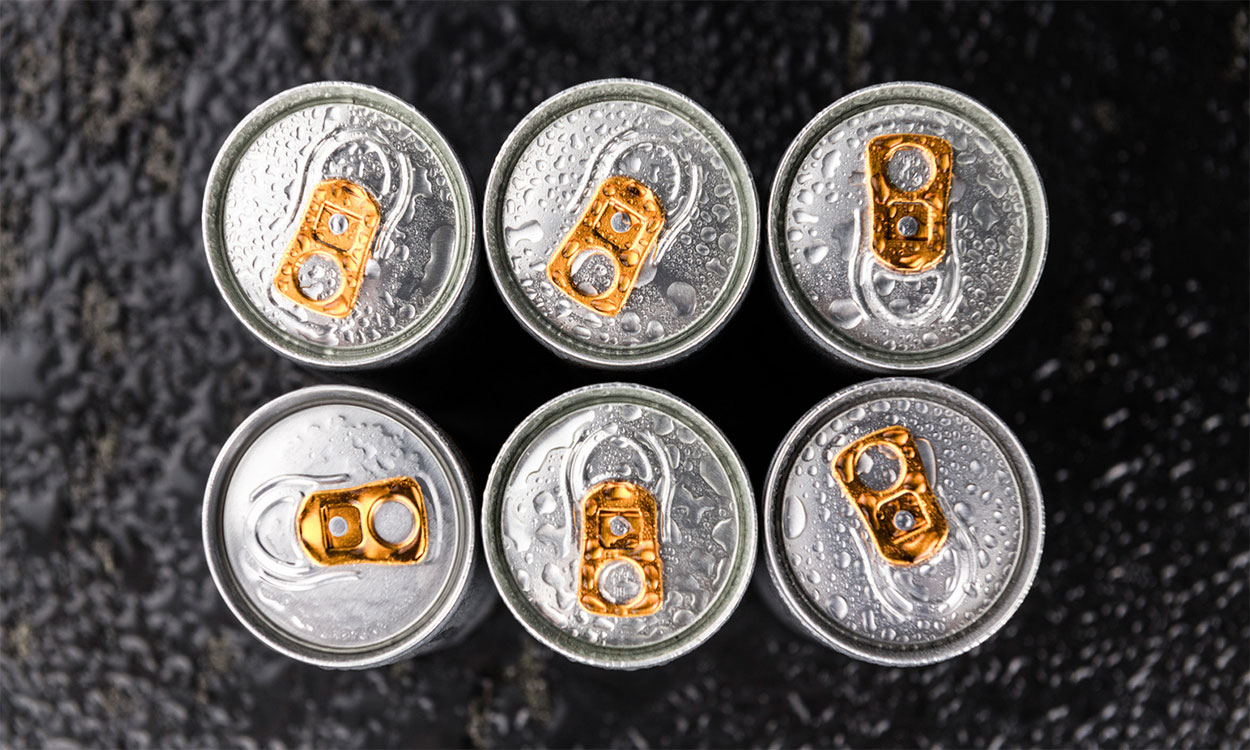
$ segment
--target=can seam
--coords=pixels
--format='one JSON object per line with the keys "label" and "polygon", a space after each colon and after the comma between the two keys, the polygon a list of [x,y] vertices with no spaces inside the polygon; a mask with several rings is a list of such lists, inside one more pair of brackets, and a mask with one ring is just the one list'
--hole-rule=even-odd
{"label": "can seam", "polygon": [[[483,498],[482,519],[483,545],[490,575],[505,604],[526,630],[538,640],[571,660],[599,667],[631,670],[659,666],[692,651],[718,631],[740,603],[750,582],[755,565],[758,530],[753,489],[741,458],[724,434],[713,422],[687,402],[663,390],[635,384],[616,382],[588,386],[569,391],[546,402],[525,418],[506,440],[492,465]],[[518,591],[503,552],[497,517],[502,507],[505,476],[516,463],[517,452],[524,447],[523,443],[572,409],[612,402],[629,397],[642,397],[642,403],[653,408],[645,399],[656,400],[690,418],[725,465],[727,477],[733,469],[732,485],[742,494],[737,499],[740,522],[737,543],[740,555],[719,596],[694,624],[659,643],[632,647],[610,647],[587,643],[566,633],[553,625]]]}
{"label": "can seam", "polygon": [[[1045,535],[1044,504],[1037,475],[1021,443],[1007,425],[985,405],[966,393],[936,381],[907,377],[878,378],[854,385],[825,398],[805,413],[786,434],[771,463],[765,481],[763,526],[765,547],[764,554],[769,579],[780,601],[808,635],[825,645],[849,656],[885,666],[922,666],[958,656],[982,644],[1000,630],[1022,604],[1039,570]],[[969,625],[939,641],[917,646],[879,647],[864,638],[839,629],[817,613],[806,595],[794,584],[794,574],[785,563],[777,535],[784,492],[781,488],[793,456],[802,446],[802,439],[821,419],[839,409],[849,408],[866,395],[876,398],[897,394],[914,395],[918,392],[956,408],[982,427],[1003,451],[1021,487],[1022,498],[1036,501],[1024,503],[1022,539],[1018,561],[1010,580],[987,611]]]}
{"label": "can seam", "polygon": [[[476,544],[474,529],[474,495],[463,461],[445,433],[414,408],[398,399],[367,389],[350,386],[319,385],[300,389],[275,398],[254,411],[237,427],[220,449],[206,484],[201,519],[203,541],[210,574],[220,594],[238,621],[263,643],[286,656],[324,668],[349,669],[386,665],[422,650],[425,640],[437,633],[440,626],[453,617],[471,581]],[[438,457],[457,493],[456,506],[458,518],[456,559],[440,594],[443,601],[407,630],[376,646],[339,652],[280,637],[280,629],[238,593],[239,584],[226,557],[221,532],[221,515],[224,511],[224,492],[228,489],[237,463],[263,430],[304,409],[330,403],[345,403],[375,410],[399,422],[444,453]]]}
{"label": "can seam", "polygon": [[[345,81],[324,81],[300,85],[274,95],[253,109],[227,136],[210,169],[201,210],[202,241],[215,284],[236,318],[271,350],[304,364],[330,369],[367,368],[383,366],[410,357],[443,334],[465,306],[477,265],[475,204],[470,180],[454,151],[440,131],[416,108],[394,95],[371,86]],[[381,342],[341,349],[310,344],[277,328],[264,317],[242,290],[226,257],[223,221],[217,214],[224,209],[225,193],[236,172],[238,160],[267,128],[291,112],[337,100],[372,107],[408,126],[431,148],[446,171],[457,209],[457,246],[461,249],[459,262],[450,270],[458,282],[444,290],[443,299],[428,310],[424,326],[413,326]],[[364,352],[347,359],[329,352],[336,352]],[[387,109],[378,106],[361,95],[386,103]]]}
{"label": "can seam", "polygon": [[[694,353],[716,335],[740,308],[752,282],[759,254],[759,204],[754,179],[739,147],[722,124],[703,107],[678,91],[650,82],[623,77],[586,82],[566,89],[541,102],[516,125],[498,152],[490,173],[483,203],[483,237],[490,273],[507,309],[526,331],[556,355],[576,363],[608,369],[643,369],[671,363]],[[507,267],[506,249],[500,226],[499,206],[513,169],[526,147],[548,123],[582,106],[613,99],[613,93],[629,93],[627,99],[674,110],[694,129],[702,134],[720,151],[728,166],[736,165],[741,171],[728,170],[746,205],[740,213],[739,249],[748,248],[733,282],[725,288],[727,302],[694,331],[688,331],[666,343],[630,350],[615,350],[582,343],[540,316],[526,316],[529,304]]]}
{"label": "can seam", "polygon": [[[954,369],[973,361],[1003,338],[1022,314],[1037,287],[1043,270],[1049,235],[1049,213],[1045,193],[1035,162],[1019,139],[1000,117],[976,100],[950,88],[923,82],[893,82],[862,88],[838,99],[807,123],[787,149],[781,161],[770,190],[767,233],[769,276],[789,315],[820,349],[845,364],[875,373],[933,374]],[[999,309],[991,323],[983,324],[976,335],[933,351],[905,356],[864,345],[825,330],[818,312],[795,287],[790,271],[782,217],[793,178],[807,153],[835,124],[866,110],[893,103],[918,103],[940,109],[972,122],[997,145],[1019,179],[1026,214],[1028,242],[1023,272],[1012,290],[1012,301]],[[949,99],[954,99],[985,121],[973,120],[950,106]]]}

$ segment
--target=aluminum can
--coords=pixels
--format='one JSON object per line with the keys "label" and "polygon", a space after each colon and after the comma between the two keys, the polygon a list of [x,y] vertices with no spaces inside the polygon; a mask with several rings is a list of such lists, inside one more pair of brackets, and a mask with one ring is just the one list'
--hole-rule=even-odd
{"label": "aluminum can", "polygon": [[562,358],[601,368],[655,367],[693,352],[721,329],[739,307],[752,277],[757,253],[758,207],[753,180],[741,153],[724,128],[704,109],[679,93],[649,82],[618,79],[597,81],[570,88],[543,102],[517,125],[498,154],[487,186],[483,218],[485,243],[491,273],[507,306],[525,329]]}
{"label": "aluminum can", "polygon": [[697,647],[717,630],[737,606],[747,586],[755,559],[756,525],[753,494],[740,458],[720,430],[692,406],[663,391],[632,384],[606,383],[570,391],[535,410],[510,436],[492,467],[484,499],[483,534],[489,570],[507,606],[535,638],[572,660],[605,668],[634,669],[663,664]]}
{"label": "aluminum can", "polygon": [[1030,587],[1040,562],[1043,538],[1043,506],[1037,477],[1022,446],[1004,423],[985,406],[960,391],[937,382],[910,378],[885,378],[858,384],[826,398],[800,419],[781,444],[767,475],[764,510],[765,555],[772,603],[787,620],[823,644],[854,657],[879,664],[901,666],[929,664],[964,653],[989,638],[1013,615]]}
{"label": "aluminum can", "polygon": [[213,164],[205,192],[202,220],[204,244],[216,286],[236,316],[269,347],[301,363],[328,368],[362,368],[388,364],[418,351],[445,329],[464,305],[474,275],[476,219],[472,194],[463,167],[442,135],[408,103],[375,88],[346,82],[320,82],[297,87],[274,96],[251,112],[228,137]]}
{"label": "aluminum can", "polygon": [[786,310],[801,330],[822,349],[844,364],[875,372],[940,373],[968,363],[998,341],[1015,322],[1034,291],[1043,266],[1048,236],[1047,206],[1038,172],[1019,140],[998,117],[977,102],[950,89],[923,83],[890,83],[853,92],[824,110],[804,128],[783,157],[771,192],[768,229],[770,271]]}
{"label": "aluminum can", "polygon": [[258,409],[237,428],[220,452],[208,480],[203,511],[204,544],[212,577],[230,609],[257,638],[289,657],[327,668],[363,668],[381,665],[457,642],[486,615],[495,594],[476,555],[473,495],[462,460],[444,434],[412,407],[369,389],[319,385],[283,395]]}

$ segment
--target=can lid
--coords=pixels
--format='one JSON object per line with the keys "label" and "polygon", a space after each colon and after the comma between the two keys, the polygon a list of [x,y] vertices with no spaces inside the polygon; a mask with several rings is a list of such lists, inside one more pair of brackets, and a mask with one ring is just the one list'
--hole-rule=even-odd
{"label": "can lid", "polygon": [[219,453],[207,483],[203,515],[204,543],[213,579],[232,611],[259,639],[288,656],[325,667],[355,668],[385,664],[420,649],[456,608],[468,582],[474,547],[472,494],[462,462],[445,436],[420,413],[399,401],[366,389],[320,385],[292,392],[262,406],[238,427]]}
{"label": "can lid", "polygon": [[889,83],[856,91],[831,105],[807,124],[785,154],[774,181],[769,206],[770,272],[785,304],[802,329],[826,351],[848,364],[879,372],[935,372],[966,364],[1002,337],[1019,316],[1036,287],[1044,261],[1048,232],[1047,207],[1038,171],[1018,138],[987,108],[958,92],[926,83]]}
{"label": "can lid", "polygon": [[616,368],[656,365],[690,353],[718,331],[741,304],[754,270],[758,236],[758,203],[748,166],[727,132],[706,110],[678,92],[647,82],[612,78],[572,87],[543,102],[517,125],[497,156],[487,187],[483,216],[484,236],[491,273],[508,307],[529,332],[560,356],[594,366]]}
{"label": "can lid", "polygon": [[573,390],[536,409],[510,436],[492,467],[484,499],[483,534],[489,570],[508,607],[534,637],[573,660],[606,668],[633,669],[662,664],[690,651],[713,634],[735,609],[748,584],[755,557],[756,526],[753,496],[741,459],[714,424],[688,404],[663,391],[632,384],[610,383]]}
{"label": "can lid", "polygon": [[768,571],[785,605],[814,637],[838,651],[875,663],[904,666],[934,663],[970,650],[998,630],[1017,609],[1031,585],[1039,564],[1043,538],[1043,504],[1036,474],[1017,438],[988,408],[958,390],[933,381],[887,377],[840,391],[811,409],[787,435],[770,466],[765,493],[765,545]]}
{"label": "can lid", "polygon": [[426,118],[402,100],[372,87],[346,82],[319,82],[296,87],[276,95],[253,110],[226,139],[212,167],[204,196],[202,223],[205,248],[215,282],[235,315],[268,346],[297,361],[323,367],[364,367],[377,365],[413,353],[443,330],[464,303],[476,264],[474,203],[467,176],[448,143]]}

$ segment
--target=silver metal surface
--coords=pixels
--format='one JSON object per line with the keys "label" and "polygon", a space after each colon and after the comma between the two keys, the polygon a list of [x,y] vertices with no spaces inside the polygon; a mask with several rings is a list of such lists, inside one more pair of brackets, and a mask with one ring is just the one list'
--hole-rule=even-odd
{"label": "silver metal surface", "polygon": [[[509,608],[536,638],[571,659],[601,667],[631,669],[664,663],[694,648],[712,635],[735,609],[749,581],[755,556],[756,526],[753,494],[741,461],[722,433],[693,407],[663,391],[632,384],[611,383],[591,386],[568,392],[537,409],[508,438],[492,468],[484,500],[483,535],[490,573]],[[602,481],[629,481],[643,485],[656,497],[664,592],[662,607],[654,614],[631,617],[597,615],[582,609],[576,598],[581,551],[581,502],[588,488]]]}
{"label": "silver metal surface", "polygon": [[[823,401],[806,414],[787,435],[773,460],[767,479],[764,504],[765,552],[769,577],[787,614],[805,631],[832,648],[874,663],[905,666],[931,663],[958,655],[985,641],[1005,623],[1023,600],[1038,568],[1043,542],[1043,505],[1037,478],[1024,450],[1009,429],[983,405],[958,390],[933,381],[889,377],[852,386]],[[874,431],[890,425],[904,425],[918,440],[931,485],[951,530],[944,546],[932,559],[914,566],[891,565],[880,555],[854,505],[835,482],[830,464],[841,449]],[[888,485],[897,469],[892,461],[876,461],[866,453],[857,468],[873,481]]]}
{"label": "silver metal surface", "polygon": [[[358,668],[380,665],[455,641],[484,616],[493,597],[475,560],[474,497],[461,460],[444,435],[422,415],[401,402],[367,389],[320,385],[296,391],[269,402],[246,419],[224,445],[211,472],[205,493],[203,532],[209,566],[218,589],[241,622],[266,644],[296,659],[325,667]],[[296,536],[296,507],[304,495],[312,491],[355,486],[393,476],[411,476],[422,486],[428,518],[428,549],[420,563],[402,565],[356,564],[317,566],[305,555]]]}
{"label": "silver metal surface", "polygon": [[[930,84],[892,83],[863,89],[838,100],[809,123],[786,152],[774,182],[769,207],[770,273],[791,316],[820,347],[847,364],[878,372],[938,372],[968,363],[1002,337],[1019,316],[1040,278],[1048,236],[1048,210],[1038,172],[1019,140],[992,112],[958,92]],[[902,274],[877,261],[869,245],[866,143],[874,136],[901,133],[935,135],[949,141],[955,154],[948,218],[947,253],[938,266],[926,272]],[[887,164],[891,183],[910,190],[924,182],[931,168],[912,149],[904,149]]]}
{"label": "silver metal surface", "polygon": [[[603,367],[647,366],[668,362],[694,351],[725,324],[743,299],[754,270],[758,240],[758,208],[754,184],[742,155],[722,126],[707,111],[677,92],[648,82],[616,79],[581,84],[548,99],[522,120],[501,148],[488,182],[483,215],[485,244],[491,272],[509,309],[529,332],[558,354],[578,362]],[[665,206],[667,219],[656,250],[645,263],[624,311],[611,318],[576,304],[547,278],[545,269],[550,257],[578,220],[599,183],[612,174],[633,177],[653,188]],[[597,269],[587,267],[587,282]]]}
{"label": "silver metal surface", "polygon": [[[297,86],[270,99],[251,112],[227,138],[213,165],[205,193],[202,221],[205,247],[216,285],[238,318],[263,341],[278,352],[306,364],[335,368],[378,366],[412,354],[439,334],[464,304],[476,265],[474,204],[466,173],[445,139],[420,113],[398,98],[368,86],[338,81]],[[383,213],[359,296],[349,317],[338,319],[307,310],[274,290],[274,269],[298,227],[310,193],[320,180],[345,177],[369,189]],[[300,280],[337,286],[337,280],[316,279],[318,268]]]}

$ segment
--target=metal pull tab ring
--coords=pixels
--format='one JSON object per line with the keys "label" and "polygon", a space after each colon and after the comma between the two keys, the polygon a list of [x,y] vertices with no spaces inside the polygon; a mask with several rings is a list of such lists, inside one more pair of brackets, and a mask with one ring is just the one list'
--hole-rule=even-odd
{"label": "metal pull tab ring", "polygon": [[[411,477],[402,476],[372,482],[352,488],[317,491],[304,496],[296,510],[296,533],[305,554],[315,563],[328,566],[353,563],[408,564],[420,562],[426,554],[428,542],[428,529],[425,502],[419,484]],[[378,514],[394,502],[411,515],[411,528],[403,538],[394,541],[385,537],[377,529]]]}
{"label": "metal pull tab ring", "polygon": [[[638,180],[624,176],[611,176],[601,183],[581,217],[567,236],[556,249],[547,266],[547,274],[552,283],[575,302],[599,314],[611,317],[622,311],[634,287],[646,258],[654,249],[665,223],[665,211],[655,192]],[[572,282],[573,271],[590,255],[601,255],[613,265],[614,275],[611,284],[602,292],[595,294],[584,293]]]}
{"label": "metal pull tab ring", "polygon": [[[274,277],[274,285],[281,294],[307,309],[335,318],[344,318],[350,314],[358,297],[374,239],[381,222],[381,212],[376,200],[366,189],[347,179],[332,179],[321,182],[314,188],[298,229],[279,261]],[[300,280],[301,268],[315,258],[321,258],[338,271],[339,284],[326,297],[315,298],[306,293]]]}
{"label": "metal pull tab ring", "polygon": [[663,581],[658,528],[657,501],[647,489],[631,482],[607,481],[591,487],[583,500],[582,561],[579,570],[579,602],[583,609],[596,614],[623,617],[648,615],[659,611],[663,601]]}
{"label": "metal pull tab ring", "polygon": [[[874,255],[885,266],[900,273],[917,273],[933,269],[946,254],[949,196],[953,171],[953,148],[949,142],[937,136],[918,134],[892,134],[873,137],[867,145],[867,168],[871,194],[870,208],[871,244]],[[929,180],[914,189],[905,189],[891,182],[888,169],[889,160],[903,149],[914,149],[921,153],[929,168]]]}
{"label": "metal pull tab ring", "polygon": [[[836,455],[832,463],[832,472],[840,487],[859,512],[879,553],[889,562],[896,565],[915,565],[929,559],[941,550],[948,536],[948,523],[929,484],[928,476],[915,439],[907,428],[895,425],[876,431],[850,444]],[[860,475],[857,467],[860,457],[873,447],[881,447],[893,454],[899,463],[898,477],[890,487],[880,491],[869,487]]]}

